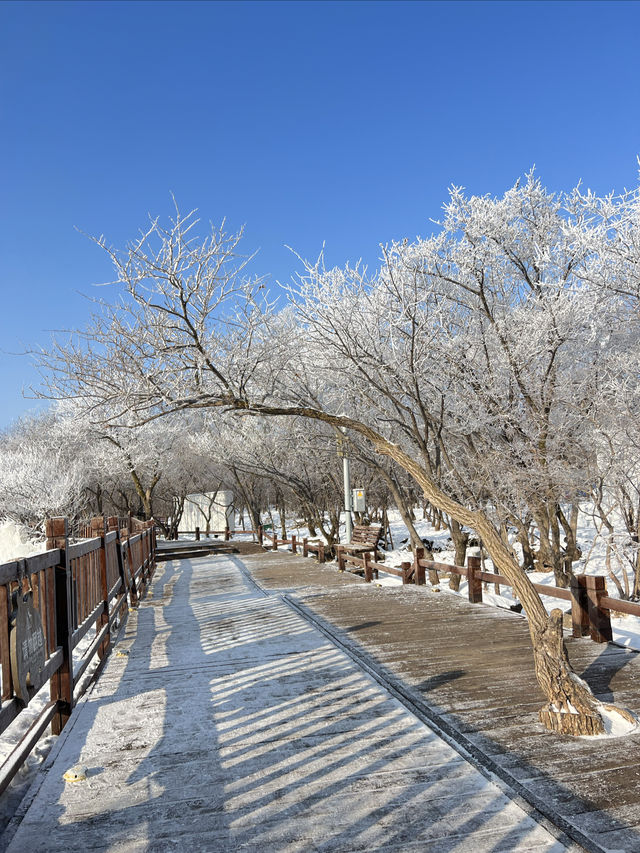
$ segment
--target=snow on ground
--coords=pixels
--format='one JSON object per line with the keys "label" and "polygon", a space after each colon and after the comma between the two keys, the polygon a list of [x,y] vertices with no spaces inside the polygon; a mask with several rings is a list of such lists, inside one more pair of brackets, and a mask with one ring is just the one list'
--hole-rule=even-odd
{"label": "snow on ground", "polygon": [[0,564],[27,557],[44,551],[45,547],[44,539],[38,537],[29,529],[10,519],[6,519],[0,522]]}
{"label": "snow on ground", "polygon": [[[40,740],[9,787],[0,797],[0,832],[11,818],[34,778],[38,767],[45,759],[55,741],[55,737],[49,736]],[[605,543],[597,537],[592,517],[587,513],[581,513],[577,539],[583,548],[584,558],[574,567],[576,572],[606,575],[605,558]],[[13,522],[0,522],[0,563],[25,557],[43,550],[43,543],[36,540],[23,528]],[[0,764],[7,757],[49,699],[48,684],[39,693],[0,738]],[[393,548],[386,553],[385,564],[395,568],[412,558],[408,545],[407,531],[397,511],[389,511],[389,519]],[[454,554],[447,529],[436,531],[427,520],[416,520],[415,527],[420,536],[434,542],[434,548],[441,550],[433,556],[439,562],[454,564]],[[624,616],[612,619],[614,641],[627,647],[640,650],[640,617]],[[517,602],[509,587],[502,586],[498,595],[491,584],[483,588],[483,599],[486,604],[507,608]],[[441,578],[439,589],[445,593],[467,597],[467,583],[463,577],[457,593],[449,589],[447,578]],[[300,541],[310,533],[306,527],[297,525],[293,519],[287,519],[287,534],[294,533]],[[381,586],[400,586],[401,579],[381,571],[377,583]],[[532,582],[554,586],[553,574],[530,573]],[[567,602],[543,595],[542,600],[549,610],[555,607],[568,610]],[[81,658],[84,648],[73,651],[76,664]],[[619,735],[612,723],[606,737]],[[618,593],[609,580],[609,594],[616,598]],[[484,565],[487,571],[494,570],[491,561],[487,558]],[[275,512],[272,519],[278,530],[280,519]],[[89,634],[84,642],[87,646],[93,637]],[[341,530],[341,538],[344,542],[344,525]],[[250,523],[245,519],[245,526],[250,529]],[[241,533],[240,524],[236,532]]]}
{"label": "snow on ground", "polygon": [[[0,836],[13,816],[36,776],[37,771],[47,757],[57,740],[57,736],[46,734],[41,737],[8,787],[0,796]],[[7,759],[50,700],[49,682],[40,689],[29,704],[0,736],[0,766]],[[73,651],[74,670],[78,669],[86,652],[95,638],[93,633],[89,632]],[[99,663],[97,654],[80,681],[80,691],[84,690],[90,681]],[[0,851],[4,849],[0,840]]]}

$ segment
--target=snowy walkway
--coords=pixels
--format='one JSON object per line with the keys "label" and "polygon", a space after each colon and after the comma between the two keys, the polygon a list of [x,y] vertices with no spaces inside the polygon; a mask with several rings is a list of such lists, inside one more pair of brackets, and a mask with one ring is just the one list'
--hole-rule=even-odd
{"label": "snowy walkway", "polygon": [[[394,699],[275,593],[265,596],[249,578],[240,556],[216,557],[159,565],[150,596],[130,618],[125,639],[118,645],[98,683],[81,705],[46,763],[47,770],[9,848],[12,853],[87,851],[221,853],[225,851],[445,851],[558,851],[567,849]],[[66,784],[62,774],[77,763],[87,766],[87,781]]]}

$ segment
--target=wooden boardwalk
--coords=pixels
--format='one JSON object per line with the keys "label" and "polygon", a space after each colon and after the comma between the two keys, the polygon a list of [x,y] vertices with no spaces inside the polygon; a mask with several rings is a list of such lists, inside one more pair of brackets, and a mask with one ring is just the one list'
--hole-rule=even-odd
{"label": "wooden boardwalk", "polygon": [[[76,711],[50,755],[19,821],[13,824],[9,853],[67,853],[71,851],[229,853],[233,851],[426,851],[430,853],[499,853],[567,850],[553,827],[551,832],[403,706],[286,600],[283,593],[260,589],[290,590],[313,579],[314,586],[302,603],[328,616],[330,610],[347,631],[383,623],[408,601],[416,605],[426,596],[388,594],[386,612],[380,592],[365,588],[360,581],[310,561],[260,553],[165,562],[158,567],[149,596],[131,618],[100,679]],[[64,771],[86,767],[86,779],[65,782]]]}
{"label": "wooden boardwalk", "polygon": [[[556,813],[560,823],[603,849],[640,853],[640,733],[619,739],[578,739],[549,733],[537,722],[537,711],[544,701],[535,681],[528,628],[524,616],[484,605],[471,605],[462,598],[423,587],[380,587],[359,583],[355,588],[307,589],[315,575],[312,562],[291,559],[280,568],[265,566],[262,560],[246,559],[258,581],[273,590],[289,588],[304,609],[320,618],[330,632],[344,643],[358,659],[369,664],[468,749],[522,792],[530,801]],[[566,638],[574,670],[585,677],[601,700],[614,701],[640,714],[640,653],[611,645],[598,645],[587,639]]]}

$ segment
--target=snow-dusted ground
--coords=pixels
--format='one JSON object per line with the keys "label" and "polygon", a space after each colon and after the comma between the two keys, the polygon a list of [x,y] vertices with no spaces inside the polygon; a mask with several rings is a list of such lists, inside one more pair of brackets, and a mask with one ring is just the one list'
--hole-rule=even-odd
{"label": "snow-dusted ground", "polygon": [[[46,757],[56,739],[48,735],[39,742],[9,787],[0,797],[0,832],[12,816],[34,778],[37,769]],[[605,562],[605,543],[598,539],[591,516],[581,513],[577,538],[585,556],[574,568],[575,572],[606,575]],[[1,523],[0,528],[0,563],[43,551],[43,545],[13,523]],[[46,685],[28,707],[0,737],[0,764],[7,757],[49,699],[49,691]],[[407,546],[407,531],[398,512],[390,511],[389,518],[394,548],[386,553],[385,564],[398,568],[401,562],[412,559]],[[417,520],[414,525],[421,536],[433,541],[436,548],[442,549],[434,556],[437,561],[452,564],[455,560],[447,530],[436,531],[426,520]],[[614,639],[617,643],[640,650],[640,618],[624,616],[612,619]],[[484,586],[483,597],[485,603],[501,607],[509,607],[516,602],[510,588],[502,586],[500,595],[495,594],[493,584]],[[449,588],[447,579],[442,578],[439,585],[440,591],[467,597],[467,584],[463,577],[457,594]],[[381,572],[377,583],[381,586],[401,586],[401,578]],[[300,540],[308,534],[308,530],[287,519],[286,531],[295,533]],[[553,574],[532,573],[530,577],[535,583],[554,585]],[[568,609],[567,602],[543,595],[543,600],[548,609],[556,607]],[[615,598],[618,592],[609,581],[609,594]],[[77,662],[81,659],[83,647],[73,652]],[[486,570],[492,571],[491,561],[486,559]],[[84,642],[87,646],[92,640],[91,633]],[[274,513],[274,523],[279,524],[278,516]]]}
{"label": "snow-dusted ground", "polygon": [[[418,850],[432,849],[487,853],[498,850],[559,851],[567,849],[494,783],[479,772],[275,594],[264,595],[246,580],[238,558],[216,557],[178,563],[166,562],[154,577],[153,599],[145,599],[131,621],[124,641],[129,655],[109,658],[105,672],[76,715],[70,732],[48,760],[48,771],[8,849],[9,853],[56,853],[93,848],[99,835],[99,849],[114,851],[273,851]],[[79,782],[65,782],[65,772],[82,766]]]}
{"label": "snow-dusted ground", "polygon": [[[0,834],[11,818],[34,780],[36,772],[48,755],[57,738],[51,735],[45,735],[38,742],[8,787],[0,796]],[[10,520],[0,522],[0,564],[43,552],[45,545],[43,539],[39,539],[24,527]],[[29,704],[0,736],[0,765],[5,761],[50,700],[49,684],[47,683],[36,695]],[[74,666],[77,670],[82,661],[83,656],[93,641],[94,635],[90,631],[73,651]],[[97,656],[83,677],[83,683],[90,679],[98,663]]]}

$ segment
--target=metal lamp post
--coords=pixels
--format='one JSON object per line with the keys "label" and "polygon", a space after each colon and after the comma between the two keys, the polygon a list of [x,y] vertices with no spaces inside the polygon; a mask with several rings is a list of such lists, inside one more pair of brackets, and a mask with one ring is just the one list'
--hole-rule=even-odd
{"label": "metal lamp post", "polygon": [[346,427],[340,427],[337,441],[338,451],[338,456],[342,458],[343,462],[344,502],[345,515],[346,539],[347,543],[351,541],[353,529],[351,512],[352,508],[351,499],[350,470],[350,464],[345,437],[346,431]]}

